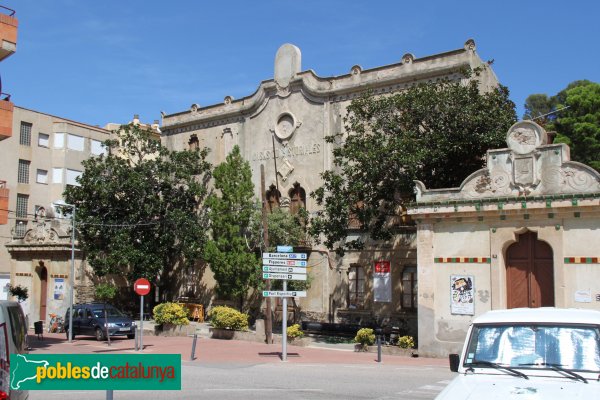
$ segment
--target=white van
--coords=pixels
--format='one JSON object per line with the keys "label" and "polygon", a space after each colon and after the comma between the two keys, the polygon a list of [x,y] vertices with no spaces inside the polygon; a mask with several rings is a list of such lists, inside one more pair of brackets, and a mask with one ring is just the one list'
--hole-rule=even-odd
{"label": "white van", "polygon": [[436,399],[485,399],[540,399],[547,400],[600,399],[600,312],[592,310],[545,308],[524,308],[520,309],[490,311],[476,318],[469,329],[461,357],[456,354],[450,354],[450,370],[460,373],[439,395]]}
{"label": "white van", "polygon": [[0,300],[0,399],[19,400],[26,400],[29,396],[28,391],[20,391],[10,390],[10,358],[11,354],[23,354],[28,353],[27,336],[27,328],[25,316],[19,303],[11,301]]}

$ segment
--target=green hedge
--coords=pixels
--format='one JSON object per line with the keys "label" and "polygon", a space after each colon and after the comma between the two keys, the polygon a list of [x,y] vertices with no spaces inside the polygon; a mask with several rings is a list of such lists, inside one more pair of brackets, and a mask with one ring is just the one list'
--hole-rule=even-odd
{"label": "green hedge", "polygon": [[186,311],[179,304],[168,302],[162,303],[154,307],[153,312],[154,319],[157,324],[189,325],[189,322]]}

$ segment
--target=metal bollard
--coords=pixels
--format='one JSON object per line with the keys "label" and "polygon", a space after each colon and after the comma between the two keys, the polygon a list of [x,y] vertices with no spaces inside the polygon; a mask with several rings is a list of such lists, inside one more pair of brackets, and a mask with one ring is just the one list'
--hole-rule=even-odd
{"label": "metal bollard", "polygon": [[107,390],[106,393],[106,400],[113,400],[113,390]]}
{"label": "metal bollard", "polygon": [[137,351],[139,350],[139,346],[138,341],[139,340],[138,335],[138,331],[137,326],[134,331],[134,345],[135,351]]}
{"label": "metal bollard", "polygon": [[196,332],[193,336],[193,341],[192,345],[191,356],[190,361],[193,361],[195,358],[195,354],[197,339],[197,334]]}
{"label": "metal bollard", "polygon": [[382,356],[382,349],[381,336],[379,335],[377,335],[377,362],[381,362]]}

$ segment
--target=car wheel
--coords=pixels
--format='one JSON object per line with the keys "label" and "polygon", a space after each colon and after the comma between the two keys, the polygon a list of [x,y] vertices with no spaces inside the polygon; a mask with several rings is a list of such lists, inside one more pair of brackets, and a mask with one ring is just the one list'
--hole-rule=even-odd
{"label": "car wheel", "polygon": [[95,336],[97,341],[103,341],[105,337],[105,335],[101,328],[97,327],[95,330]]}
{"label": "car wheel", "polygon": [[128,334],[127,337],[129,339],[133,339],[135,338],[135,334]]}

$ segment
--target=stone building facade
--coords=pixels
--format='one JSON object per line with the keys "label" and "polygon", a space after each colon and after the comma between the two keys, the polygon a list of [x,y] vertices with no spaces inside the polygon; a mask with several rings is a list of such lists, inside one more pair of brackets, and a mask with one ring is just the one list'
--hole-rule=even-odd
{"label": "stone building facade", "polygon": [[[485,66],[478,80],[483,91],[499,84],[492,71],[476,54],[474,41],[468,40],[463,48],[445,53],[419,58],[406,53],[398,63],[365,70],[358,65],[351,67],[349,73],[333,77],[320,77],[311,70],[302,70],[300,49],[290,44],[284,44],[276,53],[273,78],[261,82],[255,93],[240,99],[225,96],[222,103],[202,107],[196,104],[184,111],[162,116],[162,141],[169,149],[178,150],[197,147],[210,149],[209,160],[214,165],[222,163],[235,144],[239,146],[242,154],[251,166],[256,198],[261,199],[260,167],[264,165],[266,176],[266,196],[269,202],[294,212],[304,206],[310,214],[319,210],[309,194],[322,185],[321,172],[333,168],[332,157],[333,144],[326,143],[325,136],[344,132],[344,119],[349,102],[368,91],[380,95],[395,93],[417,83],[444,78],[462,80],[461,69]],[[337,257],[323,248],[313,247],[310,252],[308,271],[314,277],[307,297],[300,300],[304,319],[365,324],[384,319],[394,322],[410,320],[413,333],[416,329],[416,274],[415,227],[407,226],[392,241],[384,243],[369,243],[364,251],[347,253],[344,257]],[[196,284],[205,291],[215,286],[208,269],[205,274],[197,277]],[[361,231],[353,231],[351,236],[362,235]]]}
{"label": "stone building facade", "polygon": [[487,166],[467,177],[459,188],[428,190],[417,181],[417,201],[408,212],[417,222],[419,344],[420,354],[442,356],[460,350],[472,318],[488,310],[522,307],[544,307],[549,306],[600,309],[600,258],[596,244],[600,242],[600,174],[588,166],[570,160],[569,148],[564,144],[551,144],[543,128],[531,121],[522,121],[510,128],[507,134],[507,148],[487,151]]}

